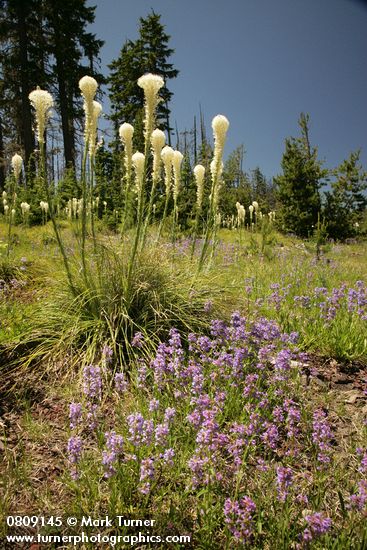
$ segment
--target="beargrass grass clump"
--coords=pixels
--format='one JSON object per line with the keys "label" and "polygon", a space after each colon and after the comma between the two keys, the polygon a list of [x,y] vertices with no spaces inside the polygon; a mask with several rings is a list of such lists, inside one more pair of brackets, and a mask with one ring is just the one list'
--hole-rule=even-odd
{"label": "beargrass grass clump", "polygon": [[114,252],[111,248],[101,247],[89,267],[88,278],[86,282],[83,277],[79,278],[77,292],[69,286],[65,280],[55,282],[49,296],[40,302],[19,341],[19,349],[27,350],[20,360],[23,366],[39,364],[41,371],[50,360],[59,367],[61,361],[65,364],[86,364],[99,358],[105,345],[110,347],[119,364],[126,365],[135,357],[135,351],[131,343],[137,333],[144,337],[143,347],[146,354],[153,353],[161,339],[166,338],[171,327],[176,326],[184,335],[194,331],[204,331],[208,329],[209,314],[215,310],[216,292],[214,284],[204,275],[194,277],[188,264],[169,261],[165,250],[156,246],[153,253],[144,252],[135,263],[133,274],[129,272],[128,256]]}

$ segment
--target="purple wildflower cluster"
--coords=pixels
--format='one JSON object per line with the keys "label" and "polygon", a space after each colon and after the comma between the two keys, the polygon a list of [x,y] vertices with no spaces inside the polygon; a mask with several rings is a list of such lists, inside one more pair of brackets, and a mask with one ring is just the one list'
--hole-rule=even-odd
{"label": "purple wildflower cluster", "polygon": [[[273,307],[276,312],[280,312],[283,306],[288,307],[287,300],[289,296],[295,306],[294,315],[300,309],[308,309],[308,319],[311,315],[316,320],[320,320],[328,327],[336,318],[339,311],[346,311],[351,315],[355,315],[363,321],[367,321],[367,285],[359,279],[354,286],[348,288],[347,283],[342,283],[340,287],[333,288],[329,291],[326,287],[315,287],[306,294],[297,294],[297,279],[291,283],[286,284],[274,283],[270,285],[271,292],[267,299],[267,304]],[[312,281],[308,281],[309,286]]]}
{"label": "purple wildflower cluster", "polygon": [[307,526],[303,532],[303,540],[308,543],[314,539],[317,538],[326,533],[330,530],[332,523],[331,519],[324,514],[317,511],[316,513],[305,515],[305,519]]}
{"label": "purple wildflower cluster", "polygon": [[226,499],[223,510],[224,514],[225,522],[228,528],[233,535],[236,541],[243,543],[246,543],[250,541],[253,533],[254,521],[253,516],[256,510],[256,506],[250,497],[245,496],[239,500],[231,500],[230,498]]}
{"label": "purple wildflower cluster", "polygon": [[111,347],[107,345],[105,345],[102,350],[102,361],[105,366],[109,365],[112,363],[113,355],[113,351]]}
{"label": "purple wildflower cluster", "polygon": [[[327,514],[315,507],[313,495],[314,485],[325,472],[313,475],[314,460],[309,451],[311,438],[317,457],[317,470],[330,468],[333,456],[333,434],[326,409],[319,408],[311,415],[299,390],[299,364],[308,358],[297,350],[298,333],[285,334],[275,321],[260,317],[252,321],[235,311],[228,322],[218,319],[212,320],[208,334],[189,334],[187,350],[177,329],[171,329],[167,342],[162,342],[150,362],[143,361],[129,374],[130,386],[123,372],[114,375],[113,413],[101,419],[102,369],[94,366],[85,367],[83,375],[83,391],[86,403],[71,403],[70,408],[70,425],[73,430],[83,430],[83,415],[89,425],[93,414],[96,427],[104,425],[105,434],[89,432],[92,444],[99,445],[99,468],[116,488],[125,476],[137,487],[137,498],[147,494],[153,496],[168,482],[171,469],[184,468],[175,478],[182,491],[199,500],[209,492],[218,499],[223,510],[223,520],[235,544],[244,545],[257,541],[256,514],[260,506],[259,487],[273,502],[271,509],[278,511],[291,507],[297,518],[293,531],[298,538],[299,548],[308,547],[312,541],[331,531],[332,522]],[[351,512],[364,512],[367,500],[367,484],[364,479],[355,481],[355,493],[349,497],[347,508]],[[83,450],[83,439],[75,433],[69,440],[68,453],[74,479],[78,477],[78,466]],[[367,468],[367,451],[357,448],[359,474],[365,475]],[[135,401],[128,398],[134,389],[138,390]],[[317,294],[325,298],[328,290],[321,288]],[[113,426],[111,418],[118,419]]]}
{"label": "purple wildflower cluster", "polygon": [[327,419],[327,413],[322,409],[317,409],[313,415],[312,436],[313,442],[317,449],[318,453],[317,458],[320,464],[325,464],[330,462],[330,455],[331,447],[330,443],[333,437],[330,425]]}
{"label": "purple wildflower cluster", "polygon": [[69,438],[67,447],[68,457],[69,461],[71,465],[71,477],[76,481],[79,477],[78,464],[80,460],[82,453],[83,447],[83,443],[81,437],[77,436],[73,436]]}
{"label": "purple wildflower cluster", "polygon": [[[82,389],[86,399],[84,409],[82,403],[74,402],[70,404],[69,411],[70,429],[76,431],[83,431],[83,412],[85,412],[85,420],[90,431],[96,430],[98,423],[98,404],[101,398],[102,390],[102,384],[101,371],[100,367],[89,365],[84,368],[83,375]],[[69,461],[71,465],[71,476],[75,479],[79,478],[78,465],[81,457],[84,444],[81,435],[74,434],[69,438],[67,450]]]}
{"label": "purple wildflower cluster", "polygon": [[285,502],[289,494],[289,490],[292,485],[293,479],[293,473],[291,469],[292,468],[280,466],[276,470],[277,478],[276,478],[278,497],[281,502]]}
{"label": "purple wildflower cluster", "polygon": [[[153,390],[159,392],[168,387],[181,405],[189,406],[186,420],[193,433],[195,447],[187,462],[191,475],[190,485],[194,488],[215,483],[227,488],[245,463],[245,457],[249,452],[260,457],[270,457],[275,453],[285,457],[296,454],[297,438],[301,431],[301,416],[299,404],[286,397],[286,389],[292,382],[296,368],[293,360],[298,354],[290,349],[297,340],[298,334],[283,334],[276,323],[263,318],[251,323],[234,311],[229,324],[221,320],[214,320],[211,324],[211,336],[189,335],[189,358],[185,357],[179,334],[175,330],[171,330],[168,344],[161,343],[155,357],[151,362],[149,368],[153,375]],[[238,416],[222,421],[230,409],[234,391],[238,405],[243,411],[241,423],[237,421]],[[165,439],[164,425],[156,427],[156,436]],[[139,438],[147,431],[141,417],[139,428]]]}
{"label": "purple wildflower cluster", "polygon": [[122,394],[126,392],[129,386],[129,384],[123,372],[120,372],[115,374],[114,381],[115,388],[118,393]]}
{"label": "purple wildflower cluster", "polygon": [[101,397],[102,386],[101,371],[100,367],[91,365],[84,367],[83,374],[83,392],[86,397],[91,400],[95,399],[99,400]]}
{"label": "purple wildflower cluster", "polygon": [[71,429],[75,429],[81,422],[82,420],[82,404],[80,403],[71,403],[70,406],[69,410],[70,426]]}
{"label": "purple wildflower cluster", "polygon": [[136,332],[131,342],[131,344],[133,347],[142,348],[144,343],[144,337],[142,333],[140,332]]}
{"label": "purple wildflower cluster", "polygon": [[106,450],[103,451],[102,456],[102,464],[105,470],[104,475],[107,478],[111,477],[117,472],[115,467],[123,453],[123,449],[124,441],[122,436],[115,433],[115,431],[105,432],[106,446]]}

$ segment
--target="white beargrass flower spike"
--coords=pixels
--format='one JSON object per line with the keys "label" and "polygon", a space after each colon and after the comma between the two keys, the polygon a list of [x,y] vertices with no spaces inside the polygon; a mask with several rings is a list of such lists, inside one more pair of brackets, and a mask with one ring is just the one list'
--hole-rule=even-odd
{"label": "white beargrass flower spike", "polygon": [[119,136],[124,148],[124,158],[125,174],[128,188],[131,179],[132,161],[133,140],[134,128],[131,124],[125,122],[125,123],[121,124],[119,128]]}
{"label": "white beargrass flower spike", "polygon": [[158,182],[160,178],[161,158],[161,152],[165,145],[165,140],[166,140],[164,132],[156,128],[152,133],[151,138],[151,146],[153,154],[153,182]]}
{"label": "white beargrass flower spike", "polygon": [[193,171],[196,182],[197,188],[197,208],[201,210],[203,198],[204,183],[205,169],[206,168],[202,165],[199,164],[195,166]]}
{"label": "white beargrass flower spike", "polygon": [[143,189],[144,170],[145,164],[145,155],[140,152],[136,152],[132,157],[132,162],[135,172],[135,190],[137,194],[138,206],[138,211],[141,204]]}
{"label": "white beargrass flower spike", "polygon": [[97,143],[96,144],[97,137],[97,133],[98,119],[102,112],[102,105],[96,101],[92,101],[92,109],[90,122],[89,129],[89,154],[91,157],[95,154]]}
{"label": "white beargrass flower spike", "polygon": [[145,115],[144,122],[146,146],[147,148],[148,146],[155,120],[155,112],[160,99],[158,93],[160,89],[164,86],[164,79],[160,76],[149,73],[142,76],[138,79],[138,86],[144,90],[145,106]]}
{"label": "white beargrass flower spike", "polygon": [[85,123],[85,139],[88,143],[92,129],[94,110],[93,102],[98,86],[97,81],[93,77],[85,76],[80,79],[79,83],[79,87],[81,91],[82,95],[84,99]]}
{"label": "white beargrass flower spike", "polygon": [[21,156],[18,154],[14,154],[11,160],[11,162],[15,178],[17,182],[18,182],[22,169],[23,164],[23,160]]}
{"label": "white beargrass flower spike", "polygon": [[162,149],[161,156],[163,162],[165,173],[165,183],[166,195],[169,195],[171,187],[172,167],[173,169],[172,162],[174,151],[170,146],[166,146]]}
{"label": "white beargrass flower spike", "polygon": [[178,151],[174,151],[172,159],[172,163],[174,175],[174,179],[173,194],[174,202],[177,203],[177,200],[180,188],[181,172],[181,166],[183,158],[183,157],[182,153]]}
{"label": "white beargrass flower spike", "polygon": [[31,104],[35,110],[36,120],[36,131],[37,139],[40,144],[44,144],[44,135],[46,126],[51,114],[50,111],[54,104],[54,101],[50,93],[37,87],[37,89],[32,91],[28,96]]}

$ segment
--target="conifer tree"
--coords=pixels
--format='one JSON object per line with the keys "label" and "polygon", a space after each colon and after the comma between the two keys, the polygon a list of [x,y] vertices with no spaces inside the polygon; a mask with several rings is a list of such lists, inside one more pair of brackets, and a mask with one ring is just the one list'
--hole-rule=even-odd
{"label": "conifer tree", "polygon": [[274,182],[277,187],[277,196],[280,208],[276,215],[281,229],[288,232],[292,232],[301,237],[308,237],[316,226],[321,207],[320,191],[328,172],[322,167],[322,163],[317,157],[317,148],[310,145],[309,134],[309,116],[302,113],[299,120],[299,124],[301,131],[301,136],[297,138],[287,138],[285,142],[285,150],[281,164],[283,173],[275,178]]}
{"label": "conifer tree", "polygon": [[[45,2],[45,14],[48,31],[48,48],[55,61],[52,66],[52,76],[55,83],[57,101],[60,111],[64,148],[65,163],[67,167],[73,167],[75,160],[75,130],[74,119],[81,119],[83,115],[81,108],[80,92],[78,88],[78,83],[81,77],[88,74],[97,78],[99,82],[103,82],[102,75],[95,74],[94,65],[94,60],[98,59],[99,51],[104,42],[97,39],[94,34],[88,33],[86,29],[87,25],[93,23],[95,7],[86,7],[86,0],[50,0]],[[85,65],[85,57],[88,63]]]}
{"label": "conifer tree", "polygon": [[0,0],[0,70],[3,92],[0,99],[0,110],[3,129],[3,135],[23,150],[26,164],[27,166],[34,150],[34,137],[32,129],[32,121],[31,108],[28,98],[28,94],[38,83],[41,87],[47,80],[44,63],[45,39],[40,22],[42,18],[42,0]]}
{"label": "conifer tree", "polygon": [[37,85],[52,92],[60,109],[65,160],[65,164],[70,166],[74,165],[75,119],[81,119],[83,115],[80,105],[78,83],[81,76],[93,72],[100,47],[103,43],[86,30],[87,25],[94,21],[94,7],[86,7],[86,0],[0,0],[0,78],[4,91],[0,98],[0,116],[3,133],[3,150],[5,139],[23,149],[26,166],[32,156],[34,148],[34,137],[32,127],[32,115],[28,95]]}
{"label": "conifer tree", "polygon": [[344,160],[332,173],[335,179],[331,184],[331,191],[325,192],[325,204],[324,213],[327,233],[330,237],[343,240],[356,234],[367,206],[367,197],[365,192],[367,189],[367,173],[362,167],[360,163],[360,151],[356,151],[351,153],[348,159]]}
{"label": "conifer tree", "polygon": [[157,127],[168,132],[168,143],[170,140],[169,103],[173,95],[167,87],[167,80],[177,77],[178,71],[168,61],[174,50],[167,46],[170,38],[160,20],[161,16],[153,11],[145,18],[140,18],[139,36],[136,41],[127,40],[121,50],[119,58],[113,61],[109,66],[111,72],[108,79],[110,100],[112,112],[110,117],[114,125],[116,149],[119,148],[118,130],[120,123],[127,122],[135,125],[135,134],[137,146],[142,139],[143,124],[142,126],[144,97],[143,90],[137,86],[137,79],[145,73],[151,73],[163,76],[166,85],[160,90],[161,101],[158,106],[157,113]]}

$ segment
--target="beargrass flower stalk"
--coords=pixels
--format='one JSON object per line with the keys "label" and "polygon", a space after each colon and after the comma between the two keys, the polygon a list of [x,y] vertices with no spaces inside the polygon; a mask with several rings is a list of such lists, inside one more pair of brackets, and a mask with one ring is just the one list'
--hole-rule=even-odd
{"label": "beargrass flower stalk", "polygon": [[23,165],[23,161],[22,157],[18,154],[15,154],[12,158],[11,162],[15,179],[17,184],[19,183],[19,180]]}
{"label": "beargrass flower stalk", "polygon": [[160,100],[158,93],[160,89],[164,86],[164,81],[162,77],[154,74],[149,73],[142,76],[138,79],[138,86],[144,90],[145,106],[144,131],[145,143],[145,157],[148,158],[151,136],[155,122],[155,114],[157,106]]}
{"label": "beargrass flower stalk", "polygon": [[97,132],[98,120],[102,112],[102,106],[98,101],[93,101],[92,106],[92,110],[90,123],[89,128],[89,140],[88,138],[89,146],[89,153],[90,159],[94,157],[97,145]]}
{"label": "beargrass flower stalk", "polygon": [[239,245],[241,248],[242,244],[242,233],[241,228],[244,226],[245,222],[246,212],[245,207],[238,202],[236,203],[237,215],[237,225],[239,232]]}
{"label": "beargrass flower stalk", "polygon": [[[16,195],[16,189],[19,182],[20,175],[22,170],[23,162],[23,158],[18,154],[14,154],[11,161],[13,172],[14,177],[10,179],[10,198],[11,202],[7,210],[11,209],[8,222],[8,235],[7,254],[7,258],[9,258],[11,241],[11,234],[12,224],[14,216],[13,209],[15,213]],[[6,195],[3,194],[4,199],[6,202]],[[4,212],[5,210],[5,202],[4,204]]]}
{"label": "beargrass flower stalk", "polygon": [[222,115],[216,115],[212,121],[212,126],[214,137],[214,156],[210,166],[212,183],[209,204],[206,229],[204,241],[198,266],[198,272],[202,269],[206,258],[210,240],[216,230],[215,218],[217,211],[223,166],[222,160],[227,131],[228,131],[229,123],[228,119]]}
{"label": "beargrass flower stalk", "polygon": [[141,152],[136,152],[132,157],[132,162],[135,172],[135,189],[137,202],[138,220],[139,224],[139,219],[142,214],[143,193],[144,187],[144,172],[145,158],[144,154],[140,153]]}
{"label": "beargrass flower stalk", "polygon": [[54,102],[50,93],[37,87],[37,89],[32,91],[28,96],[31,104],[35,110],[36,126],[36,136],[39,144],[40,156],[40,176],[46,196],[53,228],[62,257],[70,288],[75,292],[70,268],[66,253],[57,224],[51,194],[47,181],[45,147],[45,133],[47,125]]}
{"label": "beargrass flower stalk", "polygon": [[22,202],[20,205],[21,211],[22,213],[23,223],[28,223],[29,213],[30,209],[30,205],[26,202]]}
{"label": "beargrass flower stalk", "polygon": [[83,208],[81,212],[81,254],[83,275],[86,283],[88,283],[87,268],[85,253],[86,231],[86,224],[88,197],[91,186],[91,181],[87,182],[87,158],[93,138],[93,133],[95,138],[95,133],[94,128],[97,122],[96,117],[98,109],[94,104],[94,99],[98,86],[97,80],[87,75],[80,79],[79,83],[79,87],[84,100],[85,123],[84,130],[84,135],[85,141],[82,162],[81,178],[82,190]]}
{"label": "beargrass flower stalk", "polygon": [[167,214],[169,200],[170,198],[172,181],[172,168],[173,170],[172,162],[174,151],[170,146],[165,146],[162,150],[161,154],[161,158],[164,166],[165,176],[165,194],[166,192],[165,204],[163,213],[159,227],[157,238],[157,243],[160,237],[163,225],[165,221]]}
{"label": "beargrass flower stalk", "polygon": [[250,224],[252,227],[252,223],[253,217],[254,207],[252,203],[249,207],[250,219]]}
{"label": "beargrass flower stalk", "polygon": [[96,126],[96,119],[97,109],[94,105],[94,98],[96,94],[98,86],[97,82],[93,77],[86,75],[79,80],[79,88],[82,94],[84,101],[83,107],[85,112],[84,135],[84,149],[82,163],[82,171],[81,176],[83,208],[81,211],[81,247],[82,265],[84,280],[88,285],[87,266],[85,256],[85,246],[87,226],[87,208],[89,191],[91,188],[91,181],[87,182],[87,157],[90,152],[90,144],[92,143],[94,131],[94,126]]}
{"label": "beargrass flower stalk", "polygon": [[84,99],[85,123],[85,141],[88,142],[89,140],[94,109],[93,104],[94,99],[98,86],[97,81],[93,77],[85,76],[80,79],[79,84],[79,88],[81,92]]}
{"label": "beargrass flower stalk", "polygon": [[[31,104],[35,110],[36,124],[36,136],[42,150],[44,148],[45,138],[45,130],[51,113],[51,109],[54,105],[54,101],[52,95],[48,92],[37,87],[37,89],[32,91],[29,95],[29,99]],[[41,151],[41,156],[45,153]],[[41,157],[41,165],[43,160]],[[43,169],[43,166],[40,167]]]}
{"label": "beargrass flower stalk", "polygon": [[197,188],[196,198],[197,196],[196,207],[196,211],[193,238],[191,252],[191,258],[192,260],[195,250],[195,246],[198,232],[200,215],[201,214],[203,198],[204,184],[205,171],[205,167],[199,164],[195,166],[193,170]]}
{"label": "beargrass flower stalk", "polygon": [[244,206],[238,202],[236,203],[237,213],[237,223],[238,227],[241,227],[243,224],[244,226],[246,213]]}
{"label": "beargrass flower stalk", "polygon": [[145,155],[140,152],[136,152],[132,157],[132,163],[135,173],[135,190],[137,197],[137,223],[135,236],[132,250],[129,262],[128,273],[128,282],[130,282],[135,260],[136,255],[141,236],[143,225],[144,199],[144,186],[145,164]]}
{"label": "beargrass flower stalk", "polygon": [[102,112],[102,106],[98,101],[93,101],[92,105],[92,109],[89,132],[89,146],[88,153],[89,151],[90,171],[90,182],[89,180],[90,194],[89,201],[91,206],[90,211],[91,227],[95,253],[97,248],[94,222],[94,210],[92,206],[93,195],[94,181],[95,157],[96,150],[97,146],[97,132],[98,120]]}
{"label": "beargrass flower stalk", "polygon": [[125,175],[124,173],[125,183],[125,198],[124,211],[121,230],[123,234],[125,229],[126,221],[128,215],[130,203],[129,199],[130,195],[131,180],[132,174],[132,160],[133,140],[134,128],[131,124],[127,123],[122,123],[119,128],[119,134],[124,150],[124,154],[123,158]]}
{"label": "beargrass flower stalk", "polygon": [[174,151],[172,159],[173,174],[174,178],[173,187],[173,197],[174,205],[173,218],[172,237],[175,241],[175,231],[178,220],[178,206],[177,206],[181,180],[181,166],[183,158],[182,153],[178,151]]}
{"label": "beargrass flower stalk", "polygon": [[153,155],[153,164],[152,183],[149,200],[148,208],[145,220],[143,237],[142,240],[142,248],[144,245],[147,231],[150,221],[155,195],[157,185],[160,180],[161,176],[161,152],[165,145],[166,138],[164,132],[156,128],[152,133],[151,138],[151,147]]}

